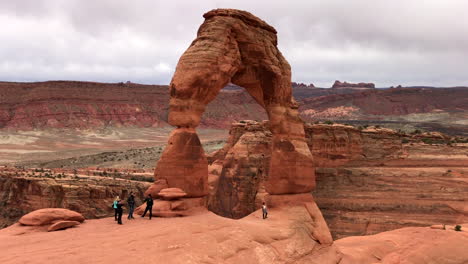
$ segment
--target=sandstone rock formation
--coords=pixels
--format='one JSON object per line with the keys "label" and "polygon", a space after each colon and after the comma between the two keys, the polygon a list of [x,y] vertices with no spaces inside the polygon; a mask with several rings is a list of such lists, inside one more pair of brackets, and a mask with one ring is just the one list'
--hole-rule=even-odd
{"label": "sandstone rock formation", "polygon": [[[313,218],[307,207],[293,199],[294,204],[280,209],[270,209],[269,219],[263,221],[260,210],[240,220],[229,219],[207,212],[180,218],[158,218],[148,221],[139,217],[131,221],[125,221],[123,225],[117,225],[112,217],[88,221],[83,226],[50,233],[31,229],[26,226],[16,225],[0,230],[0,246],[8,249],[8,254],[0,254],[0,262],[5,264],[14,263],[116,263],[120,262],[149,263],[157,259],[169,264],[189,263],[228,264],[240,263],[253,264],[289,263],[308,264],[338,264],[342,256],[336,246],[329,243],[330,233],[315,219],[322,219],[319,211],[311,208]],[[311,195],[306,197],[311,201]]]}
{"label": "sandstone rock formation", "polygon": [[[451,224],[467,221],[468,209],[464,203],[468,200],[467,167],[466,146],[433,145],[418,143],[418,135],[411,138],[387,129],[368,128],[363,130],[344,125],[306,124],[305,128],[307,144],[312,154],[317,177],[317,188],[313,191],[314,199],[321,210],[335,238],[354,235],[366,235],[408,226],[426,226],[434,224]],[[243,121],[233,124],[227,144],[209,157],[209,178],[210,186],[209,209],[220,215],[233,218],[241,218],[258,209],[267,195],[265,188],[265,179],[268,174],[272,133],[267,129],[268,122]],[[402,144],[404,138],[409,143]]]}
{"label": "sandstone rock formation", "polygon": [[336,80],[332,86],[332,88],[375,88],[375,84],[373,83],[355,83],[341,82],[338,80]]}
{"label": "sandstone rock formation", "polygon": [[170,85],[170,108],[168,122],[177,128],[172,132],[168,144],[157,165],[155,172],[155,180],[166,180],[169,187],[181,188],[190,197],[202,197],[208,194],[207,180],[208,164],[195,129],[199,124],[207,104],[212,101],[223,87],[230,83],[244,87],[257,103],[265,109],[270,120],[269,128],[272,133],[271,156],[268,174],[264,186],[267,193],[277,195],[311,192],[315,185],[312,157],[305,140],[303,123],[298,114],[298,105],[292,97],[291,78],[291,68],[277,47],[276,30],[265,22],[247,12],[233,9],[217,9],[204,14],[205,21],[200,27],[196,38],[180,59]]}
{"label": "sandstone rock formation", "polygon": [[467,134],[468,130],[466,126],[462,127],[463,120],[467,119],[468,103],[466,98],[468,98],[468,88],[449,88],[445,89],[431,88],[421,88],[415,87],[413,88],[377,89],[370,89],[360,90],[350,93],[344,93],[350,89],[330,89],[328,90],[344,91],[340,94],[336,93],[318,97],[314,97],[304,98],[301,102],[300,109],[301,117],[306,121],[313,122],[317,120],[360,120],[364,121],[377,120],[391,120],[398,121],[402,123],[409,122],[418,122],[428,124],[424,127],[431,129],[439,129],[441,128],[424,120],[427,119],[438,124],[452,124],[441,132],[448,133],[453,133],[454,128]]}
{"label": "sandstone rock formation", "polygon": [[312,83],[309,84],[301,83],[292,82],[291,84],[292,84],[293,89],[302,88],[308,88],[310,89],[315,88],[314,84]]}
{"label": "sandstone rock formation", "polygon": [[[106,127],[160,127],[169,126],[167,121],[169,94],[167,85],[154,85],[87,82],[73,81],[55,81],[28,83],[0,82],[0,128],[27,130],[56,128],[85,129],[94,129]],[[233,121],[249,118],[262,120],[267,117],[261,106],[256,103],[252,97],[242,90],[236,91],[222,91],[219,95],[207,108],[201,125],[213,128],[228,128]]]}
{"label": "sandstone rock formation", "polygon": [[188,197],[204,197],[207,193],[207,160],[202,146],[194,128],[180,128],[173,131],[170,135],[168,143],[159,161],[155,170],[155,177],[156,181],[163,181],[167,182],[168,187],[174,187],[179,188],[186,192]]}
{"label": "sandstone rock formation", "polygon": [[[167,126],[169,90],[167,85],[154,85],[103,83],[68,81],[50,81],[35,83],[20,83],[0,82],[0,128],[28,130],[54,128],[93,129],[105,127],[152,127]],[[452,134],[462,131],[467,135],[468,129],[461,124],[466,120],[468,87],[437,88],[423,87],[410,87],[389,89],[349,88],[330,89],[326,88],[313,88],[299,84],[292,83],[294,97],[300,104],[301,117],[307,121],[344,119],[365,120],[381,120],[396,119],[400,122],[423,123],[425,128]],[[245,119],[260,120],[268,119],[265,110],[243,89],[231,90],[229,86],[221,90],[216,98],[206,107],[200,127],[221,128],[229,128],[232,122]],[[339,109],[345,105],[345,109]]]}
{"label": "sandstone rock formation", "polygon": [[2,228],[16,222],[21,216],[35,210],[43,208],[57,207],[69,209],[80,213],[87,218],[99,218],[112,215],[114,213],[110,205],[117,194],[124,200],[130,192],[135,192],[137,204],[141,203],[141,198],[144,192],[152,183],[119,179],[115,179],[98,176],[90,176],[80,175],[78,179],[71,177],[54,178],[25,176],[16,176],[17,171],[10,175],[3,172],[0,176],[0,202],[1,206],[0,219],[0,227]]}
{"label": "sandstone rock formation", "polygon": [[185,197],[187,194],[182,190],[178,188],[164,188],[166,189],[162,189],[159,193],[159,196],[166,200],[173,200]]}
{"label": "sandstone rock formation", "polygon": [[[292,198],[295,204],[279,209],[271,209],[268,220],[263,220],[260,210],[240,220],[224,218],[208,212],[181,218],[164,219],[160,218],[150,221],[139,218],[117,226],[113,217],[88,221],[81,228],[71,228],[60,232],[48,233],[33,227],[23,226],[16,224],[0,231],[0,245],[8,250],[7,254],[0,254],[0,263],[110,263],[125,262],[146,263],[156,259],[164,259],[164,263],[207,263],[211,264],[224,263],[269,264],[273,263],[330,264],[463,264],[468,261],[466,248],[468,244],[468,232],[453,232],[452,228],[445,230],[431,229],[427,227],[406,228],[369,236],[343,238],[330,245],[330,233],[321,228],[320,211],[307,203],[298,204],[298,199]],[[461,224],[463,230],[468,228],[468,224]]]}
{"label": "sandstone rock formation", "polygon": [[466,248],[468,245],[468,232],[458,232],[451,230],[436,230],[425,227],[410,227],[387,232],[376,234],[378,235],[349,237],[338,240],[335,243],[343,253],[343,258],[340,264],[371,264],[375,263],[390,264],[403,264],[407,263],[416,264],[460,264],[468,262],[468,252]]}
{"label": "sandstone rock formation", "polygon": [[60,208],[43,208],[45,209],[40,209],[32,212],[25,215],[19,219],[19,223],[23,225],[34,226],[46,225],[65,220],[70,221],[83,222],[85,219],[80,213],[66,209]]}
{"label": "sandstone rock formation", "polygon": [[48,227],[47,231],[49,232],[61,230],[76,226],[80,224],[80,222],[76,221],[58,221]]}

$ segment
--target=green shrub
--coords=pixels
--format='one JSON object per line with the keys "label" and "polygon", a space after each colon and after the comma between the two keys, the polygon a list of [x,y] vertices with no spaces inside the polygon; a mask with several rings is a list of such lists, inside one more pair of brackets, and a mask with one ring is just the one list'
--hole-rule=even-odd
{"label": "green shrub", "polygon": [[423,138],[422,141],[423,142],[426,144],[430,144],[434,143],[432,139],[428,138]]}
{"label": "green shrub", "polygon": [[323,123],[329,125],[335,124],[332,122],[333,121],[328,120]]}
{"label": "green shrub", "polygon": [[456,225],[454,229],[456,231],[461,231],[462,229],[463,228],[459,225]]}
{"label": "green shrub", "polygon": [[409,143],[409,140],[405,138],[403,138],[402,141],[403,144]]}

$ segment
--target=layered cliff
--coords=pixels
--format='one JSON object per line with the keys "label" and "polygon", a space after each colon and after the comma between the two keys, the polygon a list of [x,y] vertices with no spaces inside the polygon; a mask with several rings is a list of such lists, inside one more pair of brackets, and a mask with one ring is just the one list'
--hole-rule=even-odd
{"label": "layered cliff", "polygon": [[[47,81],[49,82],[23,83],[0,82],[0,128],[9,128],[27,130],[33,129],[64,128],[93,129],[111,126],[159,127],[167,125],[169,90],[168,86],[160,85],[146,85],[130,83],[106,83],[67,81]],[[220,92],[220,96],[207,107],[202,125],[212,127],[228,127],[233,121],[248,118],[257,118],[262,119],[266,117],[265,113],[245,91],[227,91]]]}
{"label": "layered cliff", "polygon": [[116,178],[97,176],[75,175],[68,175],[61,173],[55,174],[47,170],[45,173],[20,171],[15,169],[4,169],[0,170],[0,204],[2,208],[0,218],[0,228],[10,225],[15,222],[23,215],[37,209],[53,207],[64,208],[70,209],[81,213],[87,218],[101,218],[107,216],[113,215],[113,211],[111,207],[112,202],[117,195],[125,199],[131,191],[136,194],[138,205],[140,202],[144,192],[150,185],[150,183]]}
{"label": "layered cliff", "polygon": [[[144,127],[167,126],[169,87],[164,85],[146,85],[131,83],[103,83],[68,81],[47,81],[49,82],[23,83],[0,82],[0,128],[10,128],[23,130],[52,128],[99,128],[109,126],[129,126]],[[313,88],[313,85],[306,85],[299,83],[292,83],[292,92],[300,106],[299,110],[302,118],[309,121],[320,120],[349,120],[366,121],[373,120],[398,122],[454,134],[458,131],[468,134],[466,126],[468,99],[468,87],[443,88],[432,88],[426,87],[379,89],[358,89],[351,87],[342,87],[335,89]],[[229,84],[207,107],[201,121],[201,127],[229,128],[231,123],[242,119],[263,120],[267,118],[266,113],[243,88]]]}
{"label": "layered cliff", "polygon": [[[317,185],[313,195],[325,218],[335,238],[353,235],[371,234],[407,226],[423,226],[442,223],[449,224],[465,221],[468,216],[468,209],[465,204],[468,197],[468,160],[466,146],[431,145],[422,143],[418,137],[411,137],[386,129],[370,129],[360,130],[351,126],[315,124],[305,126],[307,142],[313,156],[317,180]],[[209,206],[212,211],[227,217],[240,218],[258,208],[265,195],[263,183],[268,174],[269,146],[271,138],[267,122],[261,123],[248,121],[234,124],[230,132],[230,137],[225,147],[212,155],[209,160],[211,196]]]}
{"label": "layered cliff", "polygon": [[[437,122],[442,118],[449,119],[449,117],[459,120],[466,118],[466,114],[468,110],[468,88],[464,87],[456,88],[407,88],[373,89],[343,94],[334,94],[323,96],[304,99],[300,109],[303,118],[307,120],[318,119],[336,119],[359,120],[398,120],[395,118],[400,117],[400,121],[423,122]],[[418,119],[414,116],[407,116],[417,114],[427,114]],[[444,120],[447,122],[451,120]]]}

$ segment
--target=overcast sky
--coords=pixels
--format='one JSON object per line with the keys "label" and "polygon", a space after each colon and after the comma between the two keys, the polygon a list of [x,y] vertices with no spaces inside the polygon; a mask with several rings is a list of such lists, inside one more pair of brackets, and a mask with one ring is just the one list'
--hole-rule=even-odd
{"label": "overcast sky", "polygon": [[0,81],[13,81],[75,80],[113,82],[127,81],[156,84],[168,84],[180,56],[195,37],[197,29],[203,21],[203,13],[215,8],[234,8],[246,10],[256,15],[277,29],[280,50],[292,66],[293,81],[311,83],[323,87],[330,87],[334,80],[357,82],[375,82],[377,87],[396,85],[422,85],[445,86],[468,85],[468,0],[344,0],[340,1],[326,0],[280,1],[240,0],[232,1],[200,0],[196,1],[158,0],[0,0]]}

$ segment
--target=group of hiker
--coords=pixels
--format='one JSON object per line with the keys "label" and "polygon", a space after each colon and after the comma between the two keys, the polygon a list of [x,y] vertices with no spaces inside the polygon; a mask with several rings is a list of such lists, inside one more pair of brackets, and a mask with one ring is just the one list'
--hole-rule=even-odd
{"label": "group of hiker", "polygon": [[[113,208],[115,212],[115,220],[118,224],[122,224],[123,205],[122,201],[119,196],[117,196],[114,201],[112,205]],[[129,220],[134,219],[133,214],[135,207],[135,197],[132,191],[127,199],[127,203],[129,211],[127,219]],[[146,213],[149,212],[149,218],[151,221],[152,215],[153,199],[150,193],[143,202],[143,204],[146,203],[146,207],[144,212],[141,217],[145,217]],[[266,219],[268,214],[267,207],[265,203],[266,202],[263,202],[262,207],[262,215],[263,219]]]}
{"label": "group of hiker", "polygon": [[[118,224],[122,224],[122,220],[123,210],[124,203],[122,201],[119,196],[117,196],[114,201],[112,205],[112,209],[113,208],[115,212],[114,217]],[[133,214],[135,207],[135,197],[132,191],[130,194],[127,200],[127,204],[129,211],[127,219],[129,220],[134,219]],[[151,221],[152,215],[153,199],[150,193],[148,195],[143,202],[143,204],[146,203],[146,208],[142,216],[143,217],[145,217],[146,213],[149,212],[149,218]]]}

